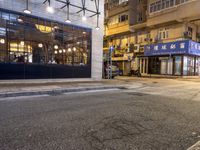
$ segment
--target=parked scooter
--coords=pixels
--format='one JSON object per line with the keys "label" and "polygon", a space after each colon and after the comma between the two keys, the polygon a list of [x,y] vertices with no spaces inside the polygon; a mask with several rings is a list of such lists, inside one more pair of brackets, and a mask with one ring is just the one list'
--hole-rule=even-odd
{"label": "parked scooter", "polygon": [[139,68],[136,70],[131,70],[128,75],[130,76],[134,76],[141,77],[142,76],[139,70]]}

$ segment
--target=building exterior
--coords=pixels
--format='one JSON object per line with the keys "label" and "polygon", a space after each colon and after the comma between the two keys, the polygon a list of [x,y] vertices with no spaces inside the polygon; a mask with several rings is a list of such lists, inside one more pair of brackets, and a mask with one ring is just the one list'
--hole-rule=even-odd
{"label": "building exterior", "polygon": [[[94,1],[88,1],[85,5],[90,12],[85,12],[79,8],[70,8],[68,14],[68,9],[65,7],[61,9],[66,4],[64,0],[62,3],[55,0],[47,1],[44,5],[42,0],[1,0],[0,5],[0,79],[30,79],[53,78],[85,78],[102,79],[102,57],[103,35],[103,15],[98,15],[99,19],[97,23],[96,7]],[[100,0],[98,12],[103,13],[103,5],[104,1]],[[73,5],[82,6],[81,0],[79,1],[70,1]],[[23,11],[28,7],[31,12],[27,12]],[[47,8],[51,5],[51,9],[47,12]],[[87,21],[81,20],[86,16]]]}
{"label": "building exterior", "polygon": [[[167,0],[163,1],[159,0],[148,0],[147,21],[146,26],[149,31],[150,36],[149,37],[151,42],[145,47],[145,51],[144,56],[146,57],[141,58],[140,66],[145,68],[146,72],[142,73],[154,74],[181,75],[189,76],[200,75],[200,63],[199,59],[200,53],[200,49],[199,45],[200,39],[199,35],[200,31],[200,14],[199,10],[200,5],[200,1],[196,0]],[[147,64],[142,63],[147,60]]]}
{"label": "building exterior", "polygon": [[125,0],[106,0],[105,3],[105,9],[104,38],[104,61],[107,61],[110,47],[112,46],[114,47],[114,51],[112,55],[112,60],[114,65],[116,65],[122,70],[124,75],[128,73],[128,70],[130,70],[130,63],[126,57],[125,59],[125,54],[129,54],[129,43],[133,40],[134,40],[129,29],[130,28],[129,23],[129,1]]}
{"label": "building exterior", "polygon": [[[190,76],[199,75],[199,70],[200,61],[199,63],[200,50],[198,50],[199,46],[198,42],[200,42],[200,13],[198,10],[200,7],[200,1],[196,0],[129,0],[127,3],[128,20],[126,26],[124,24],[123,31],[121,28],[117,29],[120,23],[115,23],[116,28],[115,29],[117,32],[111,30],[114,25],[108,25],[105,32],[107,44],[106,47],[114,46],[116,51],[120,50],[123,61],[127,61],[129,68],[123,68],[124,75],[127,75],[130,69],[136,70],[138,67],[142,74],[151,74],[184,75]],[[107,14],[105,18],[109,20],[110,18],[109,12],[115,11],[119,17],[122,12],[116,11],[121,5],[117,5],[115,9],[110,10],[107,7]],[[113,52],[113,61],[117,60],[120,58],[115,54],[119,52]],[[126,51],[123,51],[124,42],[126,47],[127,45]],[[126,40],[122,40],[125,34]],[[114,42],[118,40],[118,43]]]}
{"label": "building exterior", "polygon": [[104,43],[104,53],[108,53],[110,46],[114,47],[114,51],[112,55],[112,59],[113,63],[119,67],[122,72],[123,75],[128,75],[130,71],[132,68],[137,69],[139,66],[139,61],[138,56],[143,55],[143,48],[139,45],[141,42],[141,38],[143,35],[143,27],[138,27],[141,29],[139,30],[132,30],[132,26],[136,26],[139,24],[145,24],[146,20],[146,14],[145,14],[147,7],[147,1],[125,0],[107,0],[105,4],[105,29],[104,34],[105,32]]}

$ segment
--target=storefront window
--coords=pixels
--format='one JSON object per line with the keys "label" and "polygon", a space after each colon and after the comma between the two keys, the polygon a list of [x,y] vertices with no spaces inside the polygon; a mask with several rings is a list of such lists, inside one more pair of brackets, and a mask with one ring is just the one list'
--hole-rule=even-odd
{"label": "storefront window", "polygon": [[20,14],[0,12],[0,63],[4,63],[7,62],[11,63],[42,64],[51,64],[74,65],[90,65],[91,41],[91,30],[89,29],[64,24],[60,23],[39,18],[21,15]]}
{"label": "storefront window", "polygon": [[183,75],[192,76],[194,75],[195,65],[194,63],[195,61],[194,62],[195,58],[194,57],[186,56],[184,56],[183,67]]}
{"label": "storefront window", "polygon": [[196,58],[196,71],[195,75],[200,75],[200,58]]}

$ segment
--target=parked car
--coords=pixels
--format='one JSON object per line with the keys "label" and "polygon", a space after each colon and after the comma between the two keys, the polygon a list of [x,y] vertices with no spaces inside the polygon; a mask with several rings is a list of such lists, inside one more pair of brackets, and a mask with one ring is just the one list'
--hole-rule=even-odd
{"label": "parked car", "polygon": [[119,68],[117,66],[111,65],[113,66],[108,66],[106,69],[106,78],[109,78],[109,74],[112,69],[112,77],[110,78],[114,78],[115,76],[119,76]]}

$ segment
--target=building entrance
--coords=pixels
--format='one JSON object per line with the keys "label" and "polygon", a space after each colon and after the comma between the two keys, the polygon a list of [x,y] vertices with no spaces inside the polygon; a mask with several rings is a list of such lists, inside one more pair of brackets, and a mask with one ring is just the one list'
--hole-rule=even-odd
{"label": "building entrance", "polygon": [[147,74],[148,72],[148,58],[141,58],[140,61],[140,73],[143,74]]}
{"label": "building entrance", "polygon": [[173,65],[173,59],[171,58],[160,58],[161,62],[161,74],[166,75],[172,75]]}

